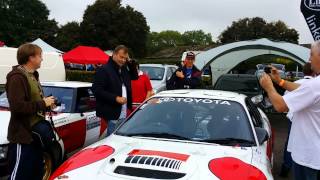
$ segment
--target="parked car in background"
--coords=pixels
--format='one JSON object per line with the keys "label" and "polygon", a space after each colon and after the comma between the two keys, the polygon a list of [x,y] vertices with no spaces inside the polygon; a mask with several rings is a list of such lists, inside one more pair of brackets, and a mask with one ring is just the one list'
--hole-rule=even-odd
{"label": "parked car in background", "polygon": [[209,90],[175,90],[160,92],[145,102],[124,122],[120,126],[112,135],[82,150],[63,163],[51,177],[51,179],[90,179],[103,180],[108,179],[119,180],[128,179],[132,180],[161,179],[201,180],[214,179],[254,179],[269,180],[273,179],[271,171],[273,156],[273,135],[268,117],[245,96],[237,93]]}
{"label": "parked car in background", "polygon": [[239,93],[244,94],[250,97],[261,95],[263,94],[263,90],[260,86],[257,76],[253,75],[245,74],[224,74],[219,77],[214,86],[213,89],[217,90],[230,91]]}
{"label": "parked car in background", "polygon": [[160,91],[166,90],[166,82],[172,75],[176,70],[178,67],[174,65],[155,64],[140,64],[140,70],[147,74],[149,77],[151,81],[152,86],[155,93],[162,92]]}
{"label": "parked car in background", "polygon": [[65,67],[66,69],[75,70],[86,70],[86,65],[82,64],[72,63],[65,63]]}
{"label": "parked car in background", "polygon": [[[45,96],[54,95],[60,104],[51,114],[47,113],[46,120],[50,121],[51,116],[55,128],[57,137],[60,139],[60,144],[53,149],[51,149],[44,153],[45,165],[45,177],[49,177],[53,169],[59,165],[66,154],[72,153],[101,139],[100,138],[105,136],[106,130],[106,125],[105,121],[96,116],[95,105],[96,102],[91,90],[91,83],[75,82],[65,81],[67,82],[51,82],[41,83],[44,91]],[[0,135],[0,177],[6,175],[7,171],[7,152],[9,143],[7,139],[7,131],[10,119],[10,114],[8,100],[4,92],[0,97],[0,128],[1,126]],[[56,156],[52,157],[54,153]]]}
{"label": "parked car in background", "polygon": [[300,72],[292,71],[288,71],[290,72],[286,72],[286,75],[289,79],[289,77],[295,79],[300,79],[304,78],[304,73],[299,71]]}

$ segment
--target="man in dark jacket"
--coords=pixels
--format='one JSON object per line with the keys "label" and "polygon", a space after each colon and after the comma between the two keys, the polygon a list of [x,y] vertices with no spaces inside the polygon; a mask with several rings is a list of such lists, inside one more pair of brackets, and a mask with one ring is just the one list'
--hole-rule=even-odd
{"label": "man in dark jacket", "polygon": [[172,74],[171,78],[168,80],[166,85],[168,90],[177,89],[195,89],[200,87],[201,79],[201,73],[194,65],[195,58],[195,54],[191,52],[187,52],[186,58],[183,63],[184,64],[182,67],[178,68],[176,72]]}
{"label": "man in dark jacket", "polygon": [[109,59],[108,63],[97,69],[92,87],[96,98],[97,103],[96,110],[97,116],[106,120],[107,124],[107,136],[111,134],[115,129],[120,120],[125,119],[127,114],[127,109],[132,110],[132,104],[131,81],[138,79],[138,75],[133,63],[129,62],[128,57],[128,48],[122,45],[118,45],[114,50],[112,58]]}
{"label": "man in dark jacket", "polygon": [[8,153],[9,162],[10,179],[29,179],[40,180],[43,176],[43,162],[41,146],[37,146],[32,137],[32,128],[41,121],[45,121],[45,117],[44,113],[47,107],[54,107],[54,96],[44,98],[40,83],[39,82],[39,75],[36,70],[40,67],[42,59],[42,49],[36,45],[30,44],[24,44],[19,47],[17,54],[18,66],[13,67],[12,71],[8,73],[7,78],[6,89],[11,115],[8,130],[8,139],[10,143]]}

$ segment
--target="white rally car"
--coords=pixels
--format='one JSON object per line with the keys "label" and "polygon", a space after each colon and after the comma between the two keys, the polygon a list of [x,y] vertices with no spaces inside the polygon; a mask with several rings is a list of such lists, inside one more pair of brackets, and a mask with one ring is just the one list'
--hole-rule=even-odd
{"label": "white rally car", "polygon": [[139,106],[117,129],[112,135],[80,151],[65,162],[54,172],[50,179],[83,179],[106,180],[135,179],[139,180],[154,179],[192,179],[196,180],[213,179],[229,180],[234,179],[253,179],[258,180],[273,179],[271,171],[272,163],[272,136],[270,124],[266,115],[252,103],[251,99],[237,93],[209,90],[176,90],[161,92]]}
{"label": "white rally car", "polygon": [[[51,114],[52,115],[47,114],[47,120],[50,120],[49,116],[52,117],[53,122],[60,140],[60,145],[52,149],[53,153],[48,153],[44,156],[46,165],[45,168],[45,177],[49,177],[51,173],[51,169],[61,161],[65,155],[78,150],[99,140],[100,140],[100,137],[104,137],[106,132],[106,122],[97,117],[96,118],[95,105],[95,99],[91,91],[91,83],[77,82],[67,82],[53,82],[41,83],[44,91],[45,96],[52,95],[57,98],[59,105]],[[1,172],[0,177],[6,175],[7,161],[7,152],[8,146],[7,133],[10,117],[9,105],[5,92],[0,97],[0,125],[1,129],[0,134],[0,166]],[[52,157],[54,153],[54,157]]]}

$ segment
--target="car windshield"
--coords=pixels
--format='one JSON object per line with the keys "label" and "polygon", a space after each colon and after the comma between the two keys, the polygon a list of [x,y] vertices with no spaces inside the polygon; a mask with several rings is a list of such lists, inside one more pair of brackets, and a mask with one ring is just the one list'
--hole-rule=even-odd
{"label": "car windshield", "polygon": [[162,80],[164,75],[165,69],[166,68],[160,67],[154,67],[144,66],[140,66],[140,70],[147,74],[149,76],[150,80]]}
{"label": "car windshield", "polygon": [[232,145],[237,144],[246,146],[247,145],[252,145],[254,141],[250,128],[248,118],[241,104],[232,101],[212,99],[166,97],[164,98],[153,98],[144,103],[116,132],[117,135],[129,136],[150,137],[184,140],[222,144],[225,145]]}
{"label": "car windshield", "polygon": [[55,97],[58,101],[58,103],[61,103],[61,106],[58,107],[54,110],[58,112],[71,113],[73,110],[73,101],[74,89],[70,88],[58,87],[47,86],[43,86],[43,89],[45,96],[49,96],[51,95]]}

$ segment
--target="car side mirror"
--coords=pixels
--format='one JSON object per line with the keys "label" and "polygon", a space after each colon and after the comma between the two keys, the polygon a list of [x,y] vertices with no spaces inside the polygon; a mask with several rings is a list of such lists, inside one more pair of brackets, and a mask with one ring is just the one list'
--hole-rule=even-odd
{"label": "car side mirror", "polygon": [[260,145],[262,144],[269,139],[269,135],[267,131],[263,128],[257,127],[255,127],[255,130],[257,135],[258,141]]}
{"label": "car side mirror", "polygon": [[262,94],[258,94],[260,95],[253,96],[251,99],[252,102],[257,105],[258,104],[262,102],[263,102],[263,95]]}

